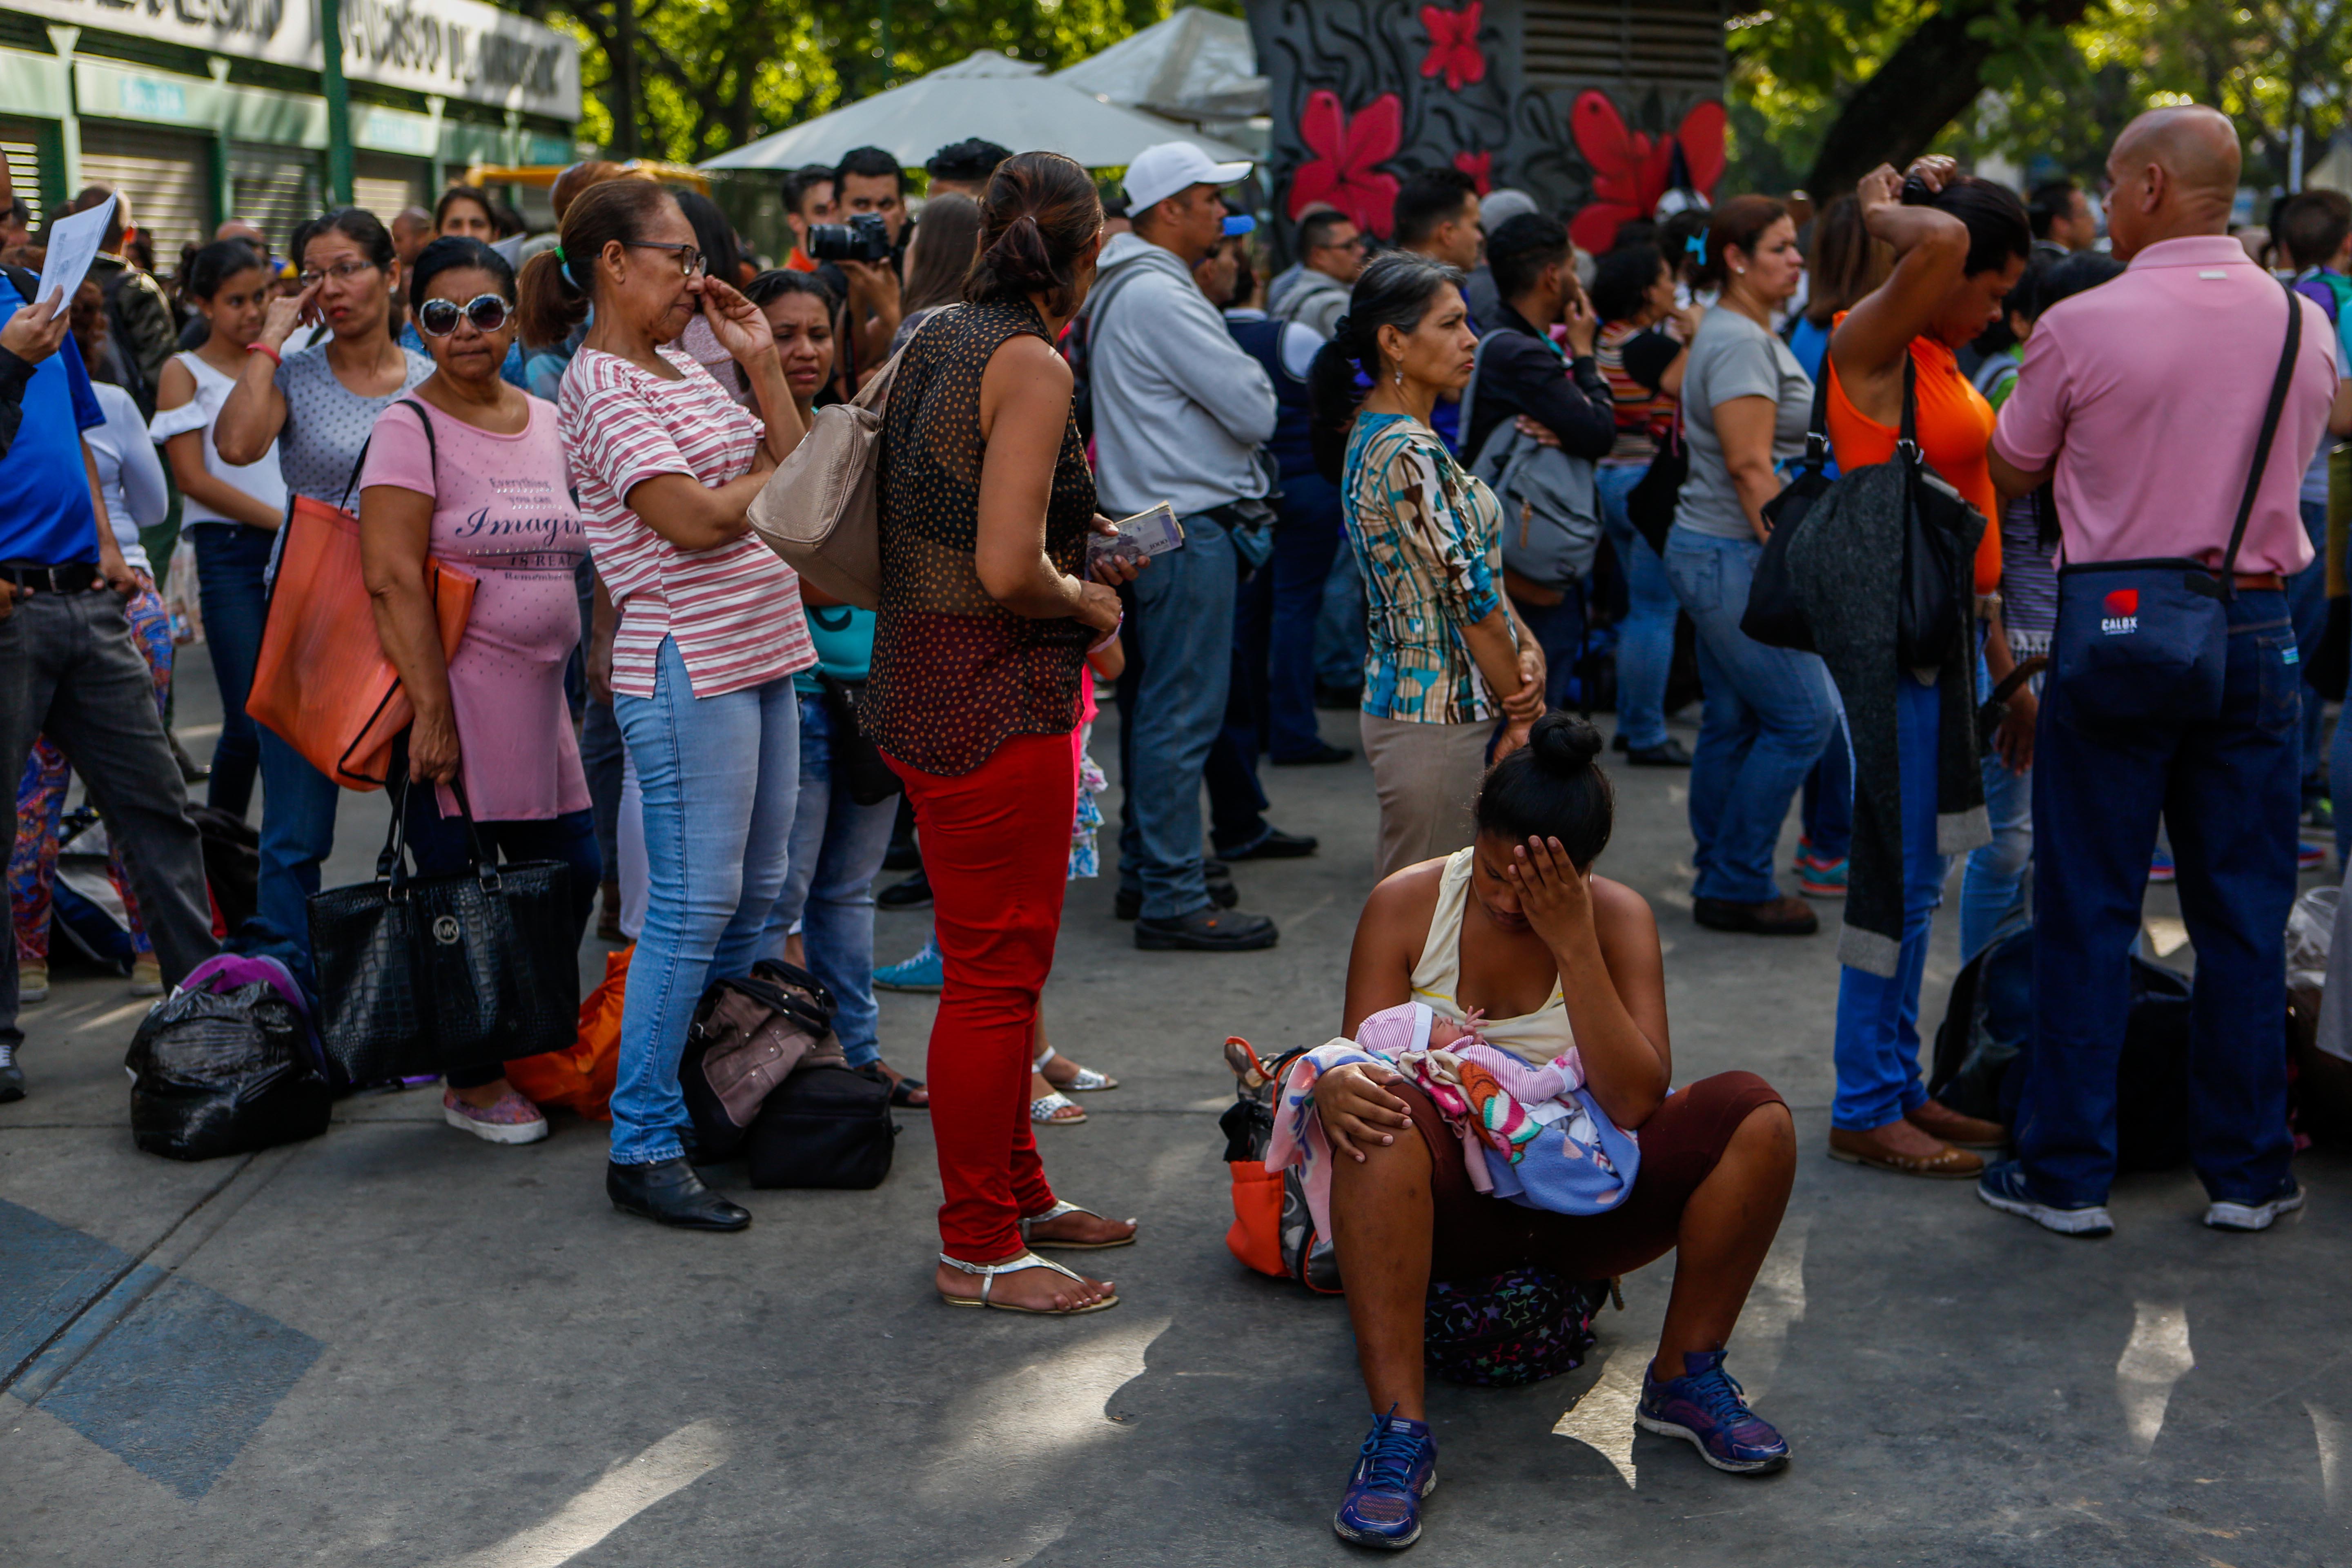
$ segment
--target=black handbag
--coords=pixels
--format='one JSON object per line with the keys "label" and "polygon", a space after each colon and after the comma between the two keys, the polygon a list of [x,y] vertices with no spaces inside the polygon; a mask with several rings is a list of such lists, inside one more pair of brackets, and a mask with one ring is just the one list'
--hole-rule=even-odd
{"label": "black handbag", "polygon": [[1801,652],[1816,652],[1813,635],[1788,563],[1790,545],[1817,501],[1833,487],[1828,477],[1829,444],[1826,430],[1827,363],[1816,384],[1804,458],[1792,479],[1761,509],[1769,530],[1752,576],[1748,599],[1740,622],[1740,632],[1759,643]]}
{"label": "black handbag", "polygon": [[898,1127],[890,1115],[890,1085],[843,1065],[819,1064],[794,1071],[765,1097],[743,1142],[751,1183],[756,1188],[796,1187],[865,1190],[879,1185],[890,1172]]}
{"label": "black handbag", "polygon": [[866,681],[848,682],[821,672],[817,675],[834,723],[832,756],[835,777],[843,782],[853,802],[859,805],[875,805],[901,793],[904,783],[889,766],[877,745],[860,729],[858,710],[864,698]]}
{"label": "black handbag", "polygon": [[2086,726],[2123,726],[2158,721],[2170,725],[2213,721],[2225,701],[2230,638],[2227,603],[2236,595],[2235,565],[2283,414],[2301,341],[2302,309],[2290,292],[2284,344],[2226,552],[2218,569],[2187,557],[2069,563],[2060,569],[2058,614],[2046,692],[2065,720]]}
{"label": "black handbag", "polygon": [[498,865],[484,851],[460,783],[453,783],[473,849],[467,870],[420,876],[409,868],[404,834],[407,787],[403,767],[389,786],[393,822],[373,880],[311,895],[307,908],[320,999],[319,1031],[330,1061],[350,1086],[482,1068],[571,1046],[577,1035],[579,1004],[578,935],[568,864],[554,859]]}
{"label": "black handbag", "polygon": [[1679,413],[1642,479],[1627,493],[1625,503],[1629,521],[1663,561],[1677,507],[1679,493],[1689,470],[1688,447]]}

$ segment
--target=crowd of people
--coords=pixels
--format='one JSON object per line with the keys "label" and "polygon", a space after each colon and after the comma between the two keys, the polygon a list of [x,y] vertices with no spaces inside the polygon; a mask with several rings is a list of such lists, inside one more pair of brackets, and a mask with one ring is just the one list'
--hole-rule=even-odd
{"label": "crowd of people", "polygon": [[[295,497],[355,510],[377,635],[415,710],[391,782],[420,869],[462,867],[473,848],[569,867],[575,926],[631,941],[606,1187],[616,1208],[676,1226],[735,1231],[751,1216],[698,1174],[678,1062],[705,987],[788,955],[832,989],[846,1061],[930,1114],[944,1194],[935,1289],[950,1305],[1061,1315],[1115,1306],[1116,1286],[1037,1255],[1129,1246],[1139,1228],[1055,1196],[1034,1129],[1084,1119],[1067,1092],[1116,1086],[1054,1052],[1038,1020],[1068,880],[1097,871],[1097,702],[1115,691],[1121,798],[1115,910],[1140,949],[1218,953],[1274,946],[1276,923],[1239,909],[1229,865],[1323,851],[1270,820],[1259,767],[1343,763],[1317,710],[1352,709],[1379,815],[1339,1034],[1287,1072],[1282,1136],[1338,1254],[1374,1419],[1335,1526],[1360,1545],[1410,1545],[1436,1462],[1422,1394],[1429,1285],[1538,1266],[1588,1280],[1679,1254],[1637,1418],[1733,1473],[1776,1469],[1790,1451],[1725,1369],[1725,1347],[1791,1190],[1797,1140],[1786,1104],[1752,1073],[1675,1084],[1657,916],[1596,868],[1614,809],[1601,733],[1566,710],[1612,704],[1627,766],[1686,770],[1696,923],[1727,934],[1805,937],[1842,898],[1830,1156],[1900,1174],[1974,1179],[1985,1203],[2070,1236],[2105,1235],[2130,956],[2150,875],[2176,877],[2198,957],[2190,1143],[2216,1228],[2258,1231],[2303,1202],[2289,1164],[2280,936],[2336,769],[2299,653],[2325,640],[2333,438],[2352,433],[2352,201],[2314,191],[2273,216],[2286,289],[2229,232],[2239,142],[2218,112],[2179,107],[2135,120],[2106,162],[2105,225],[2071,182],[2019,194],[1929,156],[1823,206],[1748,194],[1624,224],[1606,255],[1580,252],[1560,216],[1449,168],[1404,177],[1383,247],[1335,208],[1296,214],[1284,269],[1229,195],[1253,173],[1177,142],[1147,150],[1107,195],[1070,159],[968,141],[940,150],[919,204],[896,157],[868,147],[784,180],[790,255],[763,269],[711,201],[603,163],[565,171],[543,237],[468,186],[391,218],[341,207],[271,241],[235,221],[159,284],[120,204],[91,282],[68,304],[30,300],[38,238],[0,257],[0,769],[23,771],[9,883],[20,962],[0,967],[0,1100],[24,1096],[16,1013],[46,985],[47,893],[70,763],[109,826],[144,993],[174,984],[215,948],[188,785],[242,819],[261,783],[259,914],[228,939],[303,952],[342,789],[247,710],[281,522]],[[1918,1020],[1931,923],[1957,855],[1965,954],[2030,923],[2040,984],[2012,1119],[1962,1114],[1927,1094]],[[753,504],[813,427],[889,365],[877,459],[878,609],[841,603],[796,575],[752,527]],[[143,550],[176,500],[225,717],[207,774],[169,736],[172,621]],[[446,1119],[500,1144],[546,1137],[544,1114],[493,1068],[445,1083]],[[940,991],[923,1079],[883,1062],[876,985]],[[878,898],[933,911],[925,950],[877,966],[875,883],[887,863],[914,873]],[[1579,1180],[1520,1170],[1503,1198],[1469,1121],[1582,1162]],[[445,648],[431,587],[444,563],[478,580],[462,641]],[[1095,546],[1164,505],[1181,546],[1146,558]],[[1803,825],[1790,895],[1777,863],[1792,807]],[[1805,634],[1768,626],[1759,606],[1793,594]],[[1703,710],[1688,746],[1667,721],[1696,692]]]}

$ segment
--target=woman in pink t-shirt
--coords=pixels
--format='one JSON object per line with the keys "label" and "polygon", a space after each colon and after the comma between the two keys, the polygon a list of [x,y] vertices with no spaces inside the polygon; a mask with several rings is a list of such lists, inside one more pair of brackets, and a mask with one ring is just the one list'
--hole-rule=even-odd
{"label": "woman in pink t-shirt", "polygon": [[[569,485],[554,406],[502,381],[499,371],[517,336],[514,271],[479,239],[445,237],[426,247],[410,272],[411,307],[436,372],[376,419],[360,479],[362,552],[379,635],[416,712],[407,741],[407,779],[421,786],[406,790],[406,836],[424,874],[464,868],[472,851],[463,816],[469,810],[486,849],[509,860],[560,859],[570,863],[575,919],[583,932],[601,872],[588,793],[564,688],[565,664],[581,634],[574,573],[588,546]],[[448,1122],[497,1143],[530,1143],[548,1135],[546,1120],[494,1069],[449,1074],[443,1104]],[[427,556],[463,569],[478,582],[464,637],[454,656],[445,659],[425,575]]]}

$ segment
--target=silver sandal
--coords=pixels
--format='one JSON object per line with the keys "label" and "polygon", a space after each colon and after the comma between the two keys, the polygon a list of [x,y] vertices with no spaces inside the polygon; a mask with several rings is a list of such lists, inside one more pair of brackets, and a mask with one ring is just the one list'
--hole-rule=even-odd
{"label": "silver sandal", "polygon": [[[1016,1223],[1024,1242],[1031,1246],[1067,1250],[1101,1250],[1133,1245],[1137,1237],[1133,1232],[1122,1239],[1108,1241],[1083,1242],[1035,1237],[1033,1234],[1034,1227],[1069,1214],[1083,1214],[1100,1219],[1108,1218],[1097,1212],[1066,1201],[1058,1201],[1054,1207],[1038,1215],[1021,1218]],[[1130,1219],[1123,1223],[1136,1225],[1137,1221]]]}
{"label": "silver sandal", "polygon": [[1116,1306],[1120,1300],[1115,1292],[1088,1305],[1067,1309],[1042,1309],[994,1303],[991,1296],[995,1277],[1038,1268],[1049,1269],[1081,1284],[1087,1283],[1083,1278],[1063,1265],[1025,1251],[1014,1258],[991,1266],[966,1262],[940,1253],[938,1261],[954,1269],[982,1279],[981,1292],[977,1298],[964,1298],[940,1291],[941,1300],[951,1307],[997,1310],[1031,1315],[1066,1316],[1082,1315]]}
{"label": "silver sandal", "polygon": [[[1057,1089],[1031,1100],[1030,1112],[1033,1122],[1040,1125],[1072,1126],[1083,1123],[1087,1118],[1084,1110]],[[1076,1116],[1056,1114],[1065,1110],[1076,1110]]]}
{"label": "silver sandal", "polygon": [[[1094,1069],[1078,1067],[1073,1079],[1068,1082],[1052,1086],[1060,1093],[1091,1092],[1115,1089],[1120,1086],[1115,1078]],[[1043,1076],[1043,1067],[1060,1053],[1049,1047],[1045,1054],[1033,1062],[1033,1070]]]}

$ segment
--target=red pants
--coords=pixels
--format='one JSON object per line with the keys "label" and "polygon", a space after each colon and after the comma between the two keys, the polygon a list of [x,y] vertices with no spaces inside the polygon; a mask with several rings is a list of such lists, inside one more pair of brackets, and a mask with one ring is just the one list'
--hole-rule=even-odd
{"label": "red pants", "polygon": [[999,1261],[1022,1249],[1016,1219],[1043,1213],[1056,1202],[1044,1174],[1028,1113],[1039,995],[1050,971],[1065,895],[1076,790],[1076,753],[1066,734],[1010,737],[982,766],[962,776],[934,775],[887,758],[905,784],[919,834],[924,868],[933,891],[935,932],[944,960],[944,984],[928,1054],[930,1113],[944,1196],[940,1215],[942,1251],[966,1262]]}

